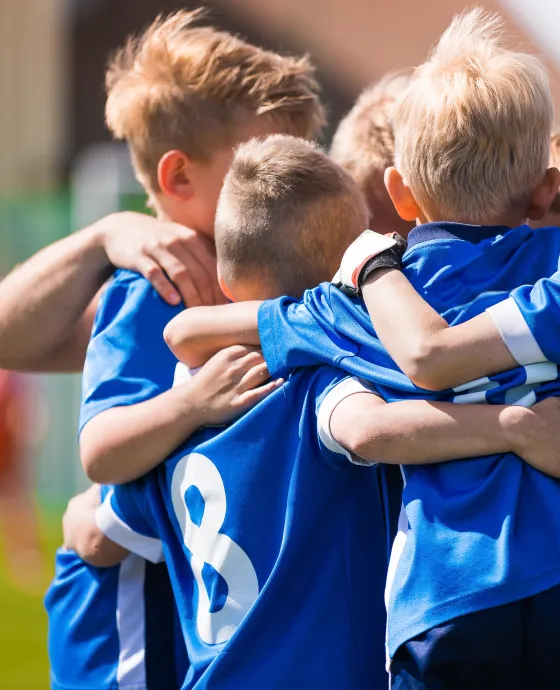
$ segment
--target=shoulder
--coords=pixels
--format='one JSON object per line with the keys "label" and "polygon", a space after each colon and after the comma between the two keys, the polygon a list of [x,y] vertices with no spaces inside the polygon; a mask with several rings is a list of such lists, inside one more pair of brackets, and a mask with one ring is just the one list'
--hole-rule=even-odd
{"label": "shoulder", "polygon": [[183,310],[183,305],[173,306],[167,304],[158,294],[148,281],[141,275],[130,271],[118,270],[112,279],[101,297],[94,325],[94,335],[108,325],[116,321],[130,323],[134,323],[139,314],[142,318],[140,323],[148,328],[154,328],[161,324],[166,325],[168,321]]}

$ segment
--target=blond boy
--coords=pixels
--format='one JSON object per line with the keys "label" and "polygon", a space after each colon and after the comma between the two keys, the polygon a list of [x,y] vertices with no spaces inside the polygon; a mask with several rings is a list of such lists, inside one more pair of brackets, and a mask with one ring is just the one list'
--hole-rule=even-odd
{"label": "blond boy", "polygon": [[411,72],[403,71],[388,74],[364,90],[349,113],[340,123],[335,133],[330,152],[331,157],[356,181],[367,202],[370,216],[369,227],[379,233],[397,232],[405,238],[414,225],[408,221],[403,221],[398,215],[388,195],[384,183],[384,174],[386,169],[394,165],[394,138],[392,122],[392,114],[396,104],[410,83]]}

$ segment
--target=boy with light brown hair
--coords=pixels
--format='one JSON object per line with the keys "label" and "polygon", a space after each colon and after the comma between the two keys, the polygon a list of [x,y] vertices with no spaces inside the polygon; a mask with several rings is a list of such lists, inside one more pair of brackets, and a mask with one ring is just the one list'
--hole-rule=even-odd
{"label": "boy with light brown hair", "polygon": [[369,227],[379,233],[398,232],[405,238],[413,226],[410,222],[402,220],[397,213],[387,193],[384,183],[384,174],[386,169],[394,165],[394,137],[392,121],[392,114],[397,102],[409,85],[412,73],[407,71],[389,73],[363,91],[351,110],[339,125],[335,133],[330,151],[331,156],[357,183],[367,202],[370,216]]}
{"label": "boy with light brown hair", "polygon": [[[280,132],[312,139],[320,132],[325,120],[313,68],[307,58],[286,57],[255,47],[230,34],[201,24],[202,12],[181,11],[167,18],[158,18],[142,36],[130,39],[112,60],[107,73],[107,122],[114,135],[127,141],[136,173],[148,194],[149,202],[159,216],[187,226],[213,241],[214,221],[218,196],[236,145],[253,137]],[[185,438],[183,387],[172,388],[176,362],[163,341],[163,330],[169,320],[183,308],[166,306],[141,276],[128,272],[118,272],[103,297],[86,359],[80,427],[81,460],[88,475],[93,481],[113,483],[132,480],[152,468]],[[112,385],[107,385],[107,371],[111,377]]]}
{"label": "boy with light brown hair", "polygon": [[[201,24],[202,13],[181,11],[167,18],[159,17],[143,35],[129,40],[112,61],[107,74],[107,124],[116,137],[127,140],[136,172],[158,217],[188,226],[205,239],[208,250],[214,252],[213,229],[217,198],[236,145],[253,137],[282,131],[309,138],[318,134],[325,119],[312,67],[306,58],[284,57],[249,44],[229,34]],[[90,478],[101,483],[131,481],[159,463],[199,426],[231,418],[276,389],[256,348],[235,349],[217,357],[197,380],[181,382],[175,375],[178,362],[162,340],[164,327],[183,307],[166,305],[146,279],[129,271],[118,271],[104,292],[97,313],[84,367],[80,444],[81,460]],[[174,658],[173,600],[165,594],[165,567],[158,568],[163,581],[153,587],[144,580],[153,570],[140,558],[133,573],[128,560],[112,571],[91,571],[76,555],[64,550],[57,564],[57,576],[48,599],[51,626],[53,685],[106,688],[122,682],[143,689],[176,687],[172,668],[163,652]],[[149,252],[168,274],[180,279],[186,264],[203,294],[209,291],[207,273],[178,241],[172,253]],[[88,592],[89,607],[74,611],[81,587]],[[155,600],[160,617],[143,636],[143,630],[155,620],[146,614]],[[152,278],[158,266],[147,257],[142,274]],[[126,579],[127,595],[116,589],[122,572]],[[116,610],[115,601],[129,603],[129,610]],[[92,636],[91,611],[100,625]],[[104,663],[100,664],[97,646],[103,647]],[[88,645],[75,645],[77,639],[88,639]],[[89,492],[99,502],[99,489]]]}

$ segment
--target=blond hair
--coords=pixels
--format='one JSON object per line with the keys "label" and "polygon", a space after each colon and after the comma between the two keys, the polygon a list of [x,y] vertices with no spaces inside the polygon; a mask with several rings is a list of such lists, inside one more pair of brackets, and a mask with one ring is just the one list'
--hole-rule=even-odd
{"label": "blond hair", "polygon": [[367,209],[361,193],[350,176],[312,143],[289,136],[277,135],[262,139],[255,139],[238,147],[219,199],[215,228],[216,247],[220,269],[229,285],[241,280],[258,280],[276,295],[289,294],[297,297],[306,289],[332,278],[348,245],[367,227]]}
{"label": "blond hair", "polygon": [[547,169],[553,109],[547,73],[543,63],[535,56],[506,49],[503,44],[502,22],[498,16],[485,13],[477,8],[456,16],[439,41],[427,62],[417,69],[406,93],[396,106],[393,115],[395,138],[395,162],[421,208],[459,222],[491,223],[512,208],[525,209],[532,193]]}
{"label": "blond hair", "polygon": [[372,227],[382,232],[401,229],[402,222],[398,216],[384,186],[384,173],[387,168],[394,165],[394,140],[392,116],[396,103],[408,86],[412,75],[412,71],[389,72],[377,82],[367,87],[361,94],[351,110],[339,125],[335,133],[330,151],[331,157],[355,180],[366,199],[370,212],[370,222]]}
{"label": "blond hair", "polygon": [[153,190],[158,190],[157,169],[161,155],[176,147],[197,160],[209,160],[211,151],[220,146],[236,145],[236,127],[250,116],[271,118],[287,133],[310,138],[318,135],[325,121],[324,111],[318,96],[318,85],[314,77],[314,69],[307,58],[284,57],[249,44],[228,33],[196,24],[204,13],[198,11],[180,11],[165,18],[160,16],[141,36],[130,38],[124,47],[116,53],[109,66],[106,77],[107,98],[106,121],[114,136],[129,143],[134,164],[143,183]]}

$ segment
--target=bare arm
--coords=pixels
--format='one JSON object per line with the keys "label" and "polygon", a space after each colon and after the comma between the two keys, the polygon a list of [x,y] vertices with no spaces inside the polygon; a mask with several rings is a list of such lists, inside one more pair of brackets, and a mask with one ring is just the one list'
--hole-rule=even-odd
{"label": "bare arm", "polygon": [[387,404],[373,393],[357,393],[347,397],[336,406],[330,418],[330,431],[337,442],[355,455],[367,461],[394,464],[428,464],[457,459],[462,459],[498,453],[514,452],[536,468],[552,476],[560,477],[560,430],[560,401],[552,397],[529,409],[516,406],[482,405],[459,405],[451,403],[438,403],[416,400]]}
{"label": "bare arm", "polygon": [[164,223],[143,214],[123,213],[113,215],[46,248],[17,268],[0,283],[0,366],[9,369],[57,371],[78,371],[82,369],[96,307],[96,295],[113,270],[114,266],[139,272],[147,278],[166,301],[176,305],[180,300],[180,293],[188,305],[212,304],[224,302],[216,281],[215,252],[209,240],[186,228],[170,223]]}
{"label": "bare arm", "polygon": [[439,390],[449,388],[483,376],[513,368],[517,364],[489,315],[484,313],[463,324],[451,327],[416,291],[405,276],[398,270],[387,269],[375,271],[362,288],[363,297],[376,332],[391,356],[404,373],[418,386],[431,390]]}
{"label": "bare arm", "polygon": [[178,359],[192,368],[200,367],[221,349],[237,344],[256,346],[260,345],[257,316],[261,302],[253,301],[210,307],[203,307],[186,310],[171,320],[164,331],[164,338],[168,346]]}
{"label": "bare arm", "polygon": [[278,387],[280,381],[265,382],[270,377],[262,356],[253,348],[238,346],[220,352],[207,363],[200,372],[189,381],[144,402],[128,406],[111,408],[97,415],[86,424],[80,435],[80,451],[82,464],[89,478],[100,483],[120,484],[134,480],[152,469],[201,426],[224,423],[240,415]]}
{"label": "bare arm", "polygon": [[95,515],[100,503],[100,489],[99,485],[94,485],[84,492],[71,499],[63,518],[63,524],[64,546],[73,550],[85,561],[97,567],[108,567],[118,564],[129,554],[127,550],[107,538],[97,526],[95,520]]}

